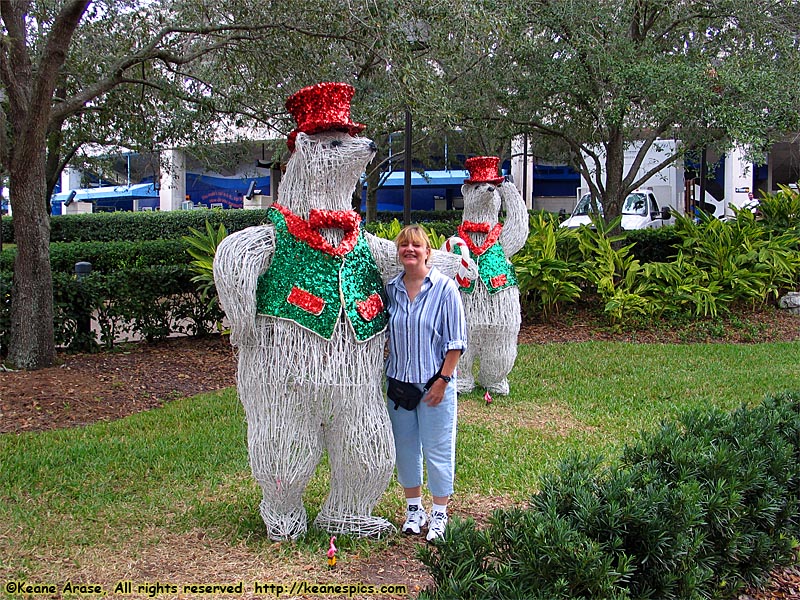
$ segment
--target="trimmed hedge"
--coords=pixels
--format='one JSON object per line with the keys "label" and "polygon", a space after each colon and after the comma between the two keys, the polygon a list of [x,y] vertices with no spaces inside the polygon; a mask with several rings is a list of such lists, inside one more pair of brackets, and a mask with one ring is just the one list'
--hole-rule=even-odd
{"label": "trimmed hedge", "polygon": [[[243,210],[198,209],[189,211],[153,211],[98,213],[51,216],[51,242],[108,241],[133,241],[178,238],[187,233],[189,227],[204,230],[206,219],[215,228],[222,222],[229,233],[266,222],[267,211],[263,209]],[[412,222],[434,222],[439,221],[461,223],[461,211],[411,211]],[[3,217],[3,243],[14,243],[13,217]],[[403,212],[380,212],[377,222],[391,222],[395,217],[402,222]]]}
{"label": "trimmed hedge", "polygon": [[[93,273],[80,281],[66,273],[53,273],[55,344],[70,351],[88,351],[114,348],[117,337],[143,339],[150,341],[166,338],[173,333],[189,335],[204,335],[214,331],[224,315],[218,308],[210,307],[200,296],[191,280],[193,274],[184,266],[173,265],[132,269],[109,274]],[[0,273],[0,355],[7,355],[9,339],[11,273]],[[94,314],[99,331],[99,342],[79,326],[87,321]]]}
{"label": "trimmed hedge", "polygon": [[[186,251],[188,245],[182,239],[171,239],[169,240],[148,240],[136,242],[127,241],[115,242],[92,242],[52,243],[50,247],[51,268],[54,272],[73,273],[75,263],[83,261],[92,263],[92,271],[109,272],[133,268],[163,265],[186,265],[192,260]],[[0,255],[0,271],[13,271],[13,263],[16,252],[12,250],[5,250]]]}
{"label": "trimmed hedge", "polygon": [[681,242],[681,238],[676,234],[674,225],[670,225],[659,228],[638,230],[625,232],[625,243],[636,243],[632,250],[633,257],[642,263],[661,262],[671,262],[677,255],[677,247]]}
{"label": "trimmed hedge", "polygon": [[787,393],[769,397],[759,406],[727,413],[717,410],[691,412],[626,447],[620,457],[608,464],[602,457],[577,454],[563,462],[556,473],[544,478],[528,509],[495,510],[485,531],[477,528],[474,521],[454,519],[443,540],[418,552],[434,578],[434,587],[421,593],[420,598],[439,599],[529,598],[543,600],[656,598],[661,599],[734,598],[744,586],[764,583],[773,567],[793,563],[800,530],[800,393]]}

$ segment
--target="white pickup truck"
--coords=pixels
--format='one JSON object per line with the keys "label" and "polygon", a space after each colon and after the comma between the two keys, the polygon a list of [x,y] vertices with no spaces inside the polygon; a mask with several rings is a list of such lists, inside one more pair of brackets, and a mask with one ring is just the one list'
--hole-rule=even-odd
{"label": "white pickup truck", "polygon": [[[651,228],[658,228],[668,223],[672,216],[669,206],[660,207],[652,190],[646,189],[637,189],[630,193],[625,200],[622,207],[622,216],[621,227],[625,230],[633,230]],[[570,217],[561,223],[560,227],[576,228],[582,225],[591,225],[590,215],[592,211],[591,198],[590,194],[584,194],[578,202]],[[598,202],[598,207],[602,215],[602,205]]]}

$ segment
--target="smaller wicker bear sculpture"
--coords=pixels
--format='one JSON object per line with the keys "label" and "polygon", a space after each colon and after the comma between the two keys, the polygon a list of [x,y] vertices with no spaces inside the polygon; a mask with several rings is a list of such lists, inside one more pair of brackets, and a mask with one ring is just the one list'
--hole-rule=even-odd
{"label": "smaller wicker bear sculpture", "polygon": [[[529,230],[529,220],[526,207],[516,187],[498,174],[499,157],[472,157],[465,162],[470,175],[462,187],[464,202],[462,222],[458,229],[458,235],[445,241],[445,249],[461,255],[468,253],[478,264],[479,278],[459,280],[468,328],[468,349],[460,361],[458,385],[459,392],[470,392],[475,386],[473,367],[476,357],[480,360],[478,383],[489,392],[506,395],[510,392],[507,377],[514,364],[517,353],[517,339],[521,322],[519,295],[515,273],[509,258],[524,246]],[[505,211],[505,221],[501,225],[499,218],[501,209]]]}

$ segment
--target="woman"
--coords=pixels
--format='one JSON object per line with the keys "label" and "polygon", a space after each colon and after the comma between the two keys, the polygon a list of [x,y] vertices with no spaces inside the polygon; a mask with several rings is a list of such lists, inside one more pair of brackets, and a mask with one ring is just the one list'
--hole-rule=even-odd
{"label": "woman", "polygon": [[[389,353],[386,372],[388,377],[412,384],[424,392],[421,402],[411,411],[388,404],[397,455],[397,477],[404,490],[407,506],[406,520],[402,532],[418,535],[429,520],[427,541],[442,537],[447,523],[447,504],[453,492],[457,401],[456,384],[456,366],[467,340],[464,310],[457,285],[434,267],[428,265],[431,249],[426,232],[419,226],[409,226],[402,230],[395,241],[399,260],[405,271],[388,282],[386,290],[389,304]],[[429,489],[433,498],[430,520],[421,504],[421,488],[423,481],[423,456],[427,467]]]}

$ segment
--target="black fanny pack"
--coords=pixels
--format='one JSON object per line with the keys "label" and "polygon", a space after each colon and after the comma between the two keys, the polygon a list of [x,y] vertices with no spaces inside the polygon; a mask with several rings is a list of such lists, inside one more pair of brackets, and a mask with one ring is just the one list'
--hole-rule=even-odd
{"label": "black fanny pack", "polygon": [[437,371],[435,375],[428,380],[422,391],[414,384],[401,381],[387,376],[387,397],[395,403],[394,409],[396,410],[401,407],[407,410],[414,410],[418,405],[424,394],[432,385],[439,376],[441,371]]}

